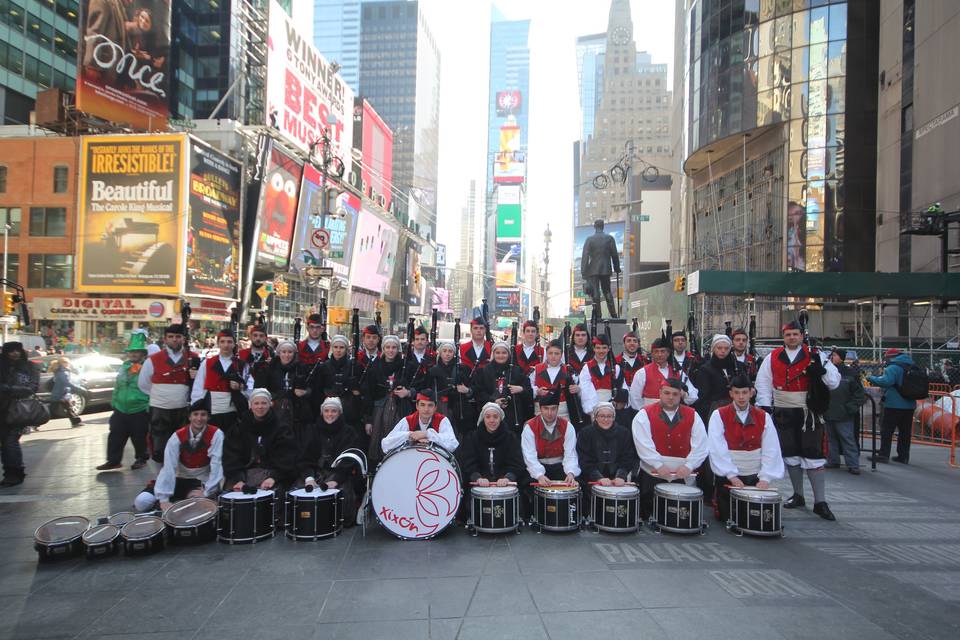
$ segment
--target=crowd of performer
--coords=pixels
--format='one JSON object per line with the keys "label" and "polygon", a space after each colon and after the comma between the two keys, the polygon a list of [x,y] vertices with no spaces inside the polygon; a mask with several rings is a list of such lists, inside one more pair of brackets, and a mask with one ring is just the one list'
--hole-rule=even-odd
{"label": "crowd of performer", "polygon": [[838,386],[840,375],[826,355],[805,344],[799,323],[787,323],[782,330],[783,343],[759,363],[747,350],[747,334],[740,330],[714,335],[706,358],[691,354],[683,331],[662,336],[645,352],[636,333],[627,331],[617,355],[607,335],[593,335],[583,323],[572,328],[569,340],[551,340],[541,347],[537,324],[531,320],[520,326],[515,344],[491,340],[489,328],[479,317],[470,324],[470,338],[460,343],[438,340],[423,328],[409,330],[407,344],[372,325],[347,336],[327,336],[323,318],[318,313],[308,317],[306,339],[281,342],[272,350],[263,325],[249,327],[250,347],[236,351],[236,336],[228,329],[217,334],[218,352],[204,359],[186,349],[183,324],[166,328],[161,349],[148,357],[141,341],[130,346],[139,391],[150,408],[146,435],[129,419],[111,420],[111,460],[100,468],[118,468],[117,443],[133,437],[139,464],[144,451],[162,467],[156,479],[136,498],[136,508],[146,511],[184,498],[252,487],[280,491],[307,486],[343,489],[351,515],[360,507],[365,486],[357,469],[332,464],[347,449],[365,450],[370,474],[387,454],[404,444],[432,443],[457,455],[465,487],[518,484],[529,500],[534,485],[638,485],[642,517],[649,517],[655,484],[663,482],[696,483],[718,518],[725,519],[729,488],[751,486],[764,489],[787,473],[794,491],[785,508],[805,507],[804,473],[813,488],[813,513],[833,521],[825,494],[824,409],[816,400]]}

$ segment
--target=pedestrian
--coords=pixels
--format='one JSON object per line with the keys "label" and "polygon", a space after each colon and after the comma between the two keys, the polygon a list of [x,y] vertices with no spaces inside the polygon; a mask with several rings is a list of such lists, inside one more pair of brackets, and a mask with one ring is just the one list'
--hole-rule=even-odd
{"label": "pedestrian", "polygon": [[890,348],[884,354],[885,365],[882,376],[868,376],[867,380],[872,384],[884,389],[880,448],[875,458],[876,462],[889,463],[894,431],[898,433],[897,448],[897,456],[892,460],[908,465],[912,435],[913,416],[916,406],[916,401],[904,398],[898,390],[903,381],[906,370],[915,364],[910,356],[898,349]]}
{"label": "pedestrian", "polygon": [[22,434],[21,427],[8,425],[6,419],[12,400],[28,397],[36,393],[39,386],[39,371],[27,358],[21,342],[11,341],[3,344],[0,354],[0,458],[3,468],[3,478],[0,482],[0,487],[8,487],[22,484],[26,476],[20,440]]}
{"label": "pedestrian", "polygon": [[845,349],[835,348],[830,355],[830,360],[840,373],[841,379],[837,388],[830,391],[830,402],[824,417],[829,444],[826,468],[836,468],[840,467],[840,455],[842,451],[848,472],[854,475],[859,475],[859,448],[855,433],[855,420],[865,399],[864,389],[855,371],[844,363],[847,354]]}
{"label": "pedestrian", "polygon": [[71,378],[72,369],[69,359],[61,358],[50,363],[49,371],[53,374],[53,387],[50,397],[50,401],[54,406],[59,405],[70,421],[72,427],[83,426],[82,420],[76,412],[71,401],[75,390]]}
{"label": "pedestrian", "polygon": [[123,453],[128,439],[132,442],[136,458],[130,469],[136,470],[145,466],[148,458],[147,437],[150,421],[150,396],[139,389],[138,382],[139,374],[147,357],[148,351],[145,334],[138,331],[133,333],[126,349],[127,359],[118,372],[111,399],[113,411],[109,421],[109,431],[107,445],[107,461],[95,468],[99,471],[104,471],[122,468]]}

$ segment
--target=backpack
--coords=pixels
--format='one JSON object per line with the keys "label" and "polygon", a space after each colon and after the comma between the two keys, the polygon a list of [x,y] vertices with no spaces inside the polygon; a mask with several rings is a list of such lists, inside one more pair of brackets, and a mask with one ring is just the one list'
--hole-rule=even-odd
{"label": "backpack", "polygon": [[901,383],[894,387],[905,400],[921,400],[929,397],[929,378],[926,370],[915,364],[905,366],[898,364],[904,371]]}

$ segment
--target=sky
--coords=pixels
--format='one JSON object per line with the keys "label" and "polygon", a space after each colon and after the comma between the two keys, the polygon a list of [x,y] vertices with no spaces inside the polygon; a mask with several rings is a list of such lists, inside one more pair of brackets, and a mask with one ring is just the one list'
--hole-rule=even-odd
{"label": "sky", "polygon": [[[568,307],[572,245],[572,145],[579,135],[580,114],[575,55],[577,37],[606,31],[610,0],[502,0],[496,5],[508,19],[531,19],[531,69],[530,73],[527,208],[527,255],[531,264],[540,264],[543,252],[543,231],[549,223],[552,234],[550,315],[565,315]],[[453,266],[459,258],[459,221],[468,196],[470,179],[475,179],[481,191],[485,182],[488,85],[490,0],[420,0],[441,51],[440,156],[438,206],[438,242],[447,244],[447,264]],[[674,19],[674,3],[668,0],[631,0],[636,46],[653,54],[653,62],[670,64],[668,78],[672,78]]]}

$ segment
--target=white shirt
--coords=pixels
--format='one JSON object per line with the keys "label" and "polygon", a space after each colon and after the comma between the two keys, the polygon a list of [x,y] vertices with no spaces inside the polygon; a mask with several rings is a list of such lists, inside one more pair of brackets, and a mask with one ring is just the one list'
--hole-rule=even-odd
{"label": "white shirt", "polygon": [[534,354],[536,347],[535,343],[529,346],[523,343],[522,348],[526,358],[528,359]]}
{"label": "white shirt", "polygon": [[[557,377],[563,366],[564,365],[551,366],[549,365],[545,368],[547,376],[551,383],[555,382]],[[536,400],[538,387],[536,384],[536,368],[530,371],[529,377],[534,396]]]}
{"label": "white shirt", "polygon": [[176,435],[172,435],[168,440],[164,450],[164,461],[163,466],[157,477],[154,489],[154,494],[159,502],[168,502],[174,491],[177,477],[198,478],[203,485],[203,489],[205,497],[212,497],[218,492],[223,479],[222,454],[224,438],[223,431],[218,429],[213,436],[207,453],[210,459],[210,466],[190,470],[179,463],[180,442]]}
{"label": "white shirt", "polygon": [[[196,402],[204,397],[206,391],[204,387],[207,368],[207,361],[203,361],[198,369],[197,374],[194,380],[191,395],[191,402]],[[238,367],[241,376],[246,383],[240,389],[248,398],[254,387],[254,383],[253,376],[247,375],[247,368],[246,364],[237,359],[235,361]],[[212,357],[218,357],[222,368],[225,372],[235,360],[233,358],[225,358],[220,354]],[[213,407],[210,413],[225,413],[230,411],[217,410],[218,407]],[[229,396],[228,392],[211,392],[212,399],[215,394],[225,394]],[[225,405],[222,405],[218,408],[223,409]],[[232,406],[232,399],[229,404]],[[233,411],[237,410],[234,406]]]}
{"label": "white shirt", "polygon": [[[418,422],[420,430],[426,433],[429,441],[438,444],[451,453],[456,450],[459,444],[451,423],[447,417],[443,417],[438,426],[438,430],[434,430],[420,421],[418,415]],[[395,426],[392,431],[382,439],[381,448],[386,453],[400,446],[409,440],[410,430],[405,416]]]}
{"label": "white shirt", "polygon": [[[715,475],[731,479],[740,475],[750,475],[742,471],[733,459],[726,440],[724,425],[718,409],[710,415],[708,430],[708,444],[710,465]],[[759,479],[768,482],[784,477],[785,470],[778,435],[771,418],[767,413],[762,412],[764,423],[759,454],[760,469],[758,475]],[[741,423],[745,421],[749,413],[749,408],[742,410],[737,409],[736,413]]]}
{"label": "white shirt", "polygon": [[[691,451],[685,459],[674,458],[661,455],[657,450],[652,436],[650,423],[645,410],[639,410],[632,424],[633,438],[642,466],[648,473],[657,469],[665,464],[671,471],[681,466],[685,466],[692,471],[697,469],[704,461],[708,454],[708,446],[706,429],[699,415],[694,412],[694,421],[691,433]],[[671,412],[665,411],[666,415],[672,419],[678,409]]]}
{"label": "white shirt", "polygon": [[[764,358],[759,368],[755,382],[757,406],[766,407],[773,407],[773,384],[771,360],[775,357],[772,353]],[[840,373],[822,350],[819,355],[826,372],[821,378],[824,384],[831,390],[835,389],[839,386],[841,379]],[[798,347],[794,349],[784,349],[791,363],[796,360],[802,348]]]}
{"label": "white shirt", "polygon": [[[154,371],[153,362],[149,356],[144,362],[138,376],[138,387],[142,393],[150,396],[150,406],[165,409],[176,409],[185,407],[190,404],[189,386],[180,384],[153,383],[152,378]],[[179,364],[187,352],[185,348],[175,353],[168,347],[164,347],[166,355],[174,364]]]}
{"label": "white shirt", "polygon": [[[631,408],[638,410],[649,404],[659,401],[659,397],[656,399],[644,399],[643,394],[643,390],[646,384],[646,372],[645,367],[638,370],[635,374],[629,389],[629,404]],[[680,379],[687,385],[687,393],[684,399],[684,403],[688,405],[693,405],[698,399],[698,391],[685,373],[680,371]],[[669,365],[658,367],[660,374],[669,379],[671,372]]]}
{"label": "white shirt", "polygon": [[[527,471],[534,480],[545,474],[545,468],[539,459],[536,446],[536,439],[528,423],[524,425],[521,437],[521,447]],[[568,422],[564,438],[562,463],[564,472],[577,477],[581,474],[576,448],[576,433],[574,427]],[[548,429],[555,428],[557,423],[553,425],[546,425]]]}
{"label": "white shirt", "polygon": [[[595,407],[602,399],[598,391],[593,383],[593,376],[585,366],[585,370],[580,377],[580,393],[581,403],[585,414],[591,414]],[[623,388],[624,383],[621,379],[620,386],[614,385],[611,394],[611,398],[607,401],[612,401],[616,396],[617,391]],[[607,369],[607,364],[605,361],[601,363],[597,363],[597,367],[602,375],[606,375]],[[614,381],[620,380],[620,367],[614,364]]]}

